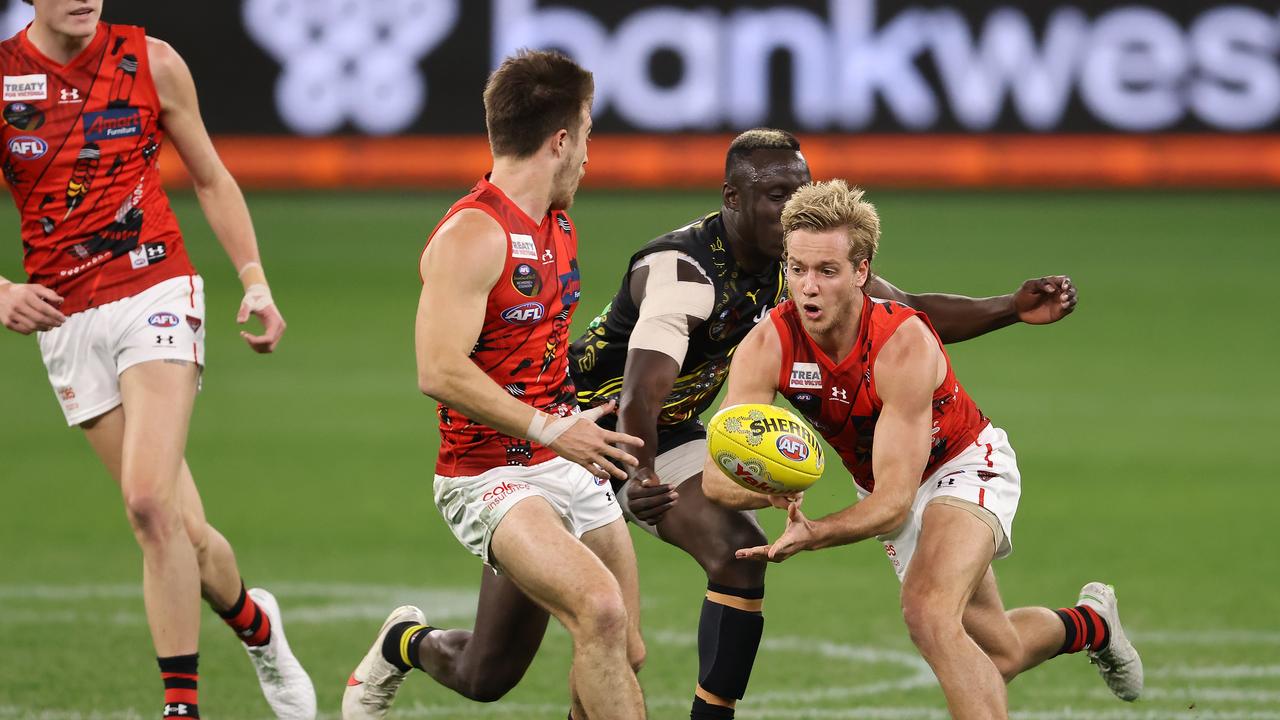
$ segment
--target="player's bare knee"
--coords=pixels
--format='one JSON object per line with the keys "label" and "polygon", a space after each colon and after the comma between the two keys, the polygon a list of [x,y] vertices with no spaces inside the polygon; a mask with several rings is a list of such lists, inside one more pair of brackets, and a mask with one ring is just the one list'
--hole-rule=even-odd
{"label": "player's bare knee", "polygon": [[126,493],[124,499],[127,517],[139,541],[144,543],[165,542],[181,530],[182,520],[179,512],[172,500],[167,494],[156,493],[149,490],[136,490]]}
{"label": "player's bare knee", "polygon": [[575,636],[575,641],[597,641],[619,642],[625,639],[629,623],[627,609],[619,592],[607,590],[588,592],[579,600],[570,629]]}
{"label": "player's bare knee", "polygon": [[913,643],[923,652],[937,647],[951,637],[964,632],[960,616],[934,595],[926,593],[908,592],[905,588],[902,597],[902,607],[903,617]]}
{"label": "player's bare knee", "polygon": [[731,587],[758,587],[764,584],[767,564],[752,560],[742,560],[735,557],[734,553],[737,549],[769,544],[763,537],[760,541],[750,540],[728,549],[703,563],[710,582]]}
{"label": "player's bare knee", "polygon": [[758,587],[764,584],[765,573],[767,565],[758,561],[738,559],[735,555],[736,550],[770,544],[769,540],[761,529],[753,524],[734,525],[722,534],[712,535],[718,541],[707,543],[698,554],[698,559],[711,582],[732,587]]}

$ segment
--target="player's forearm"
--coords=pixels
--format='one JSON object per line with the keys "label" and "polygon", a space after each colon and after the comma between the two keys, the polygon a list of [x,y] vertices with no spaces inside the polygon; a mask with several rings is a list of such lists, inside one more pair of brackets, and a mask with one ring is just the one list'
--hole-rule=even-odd
{"label": "player's forearm", "polygon": [[767,496],[742,488],[724,476],[712,458],[708,457],[702,475],[702,489],[705,496],[714,503],[733,510],[751,510],[764,508],[770,506]]}
{"label": "player's forearm", "polygon": [[643,469],[653,470],[657,451],[657,425],[662,403],[661,398],[654,400],[647,392],[631,392],[624,386],[618,413],[618,432],[635,436],[644,441],[643,446],[638,447],[625,443],[621,445],[639,461],[636,470]]}
{"label": "player's forearm", "polygon": [[1018,321],[1012,294],[985,298],[973,298],[965,296],[939,293],[907,294],[904,301],[910,306],[926,314],[944,343],[961,342],[1008,326]]}
{"label": "player's forearm", "polygon": [[223,171],[213,180],[196,186],[197,197],[211,228],[237,272],[242,274],[242,282],[245,267],[260,260],[258,245],[250,214],[244,197],[238,185],[229,173]]}
{"label": "player's forearm", "polygon": [[525,438],[537,409],[512,397],[465,356],[457,357],[433,357],[419,363],[419,385],[422,392],[449,407],[460,412],[470,419],[507,435]]}
{"label": "player's forearm", "polygon": [[874,494],[850,507],[814,521],[814,539],[809,549],[818,549],[850,544],[889,533],[901,526],[909,512],[911,503],[897,498],[879,497]]}

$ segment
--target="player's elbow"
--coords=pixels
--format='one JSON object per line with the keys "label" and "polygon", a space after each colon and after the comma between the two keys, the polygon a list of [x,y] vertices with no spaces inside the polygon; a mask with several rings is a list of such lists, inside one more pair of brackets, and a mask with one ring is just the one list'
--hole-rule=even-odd
{"label": "player's elbow", "polygon": [[439,358],[432,356],[420,357],[418,365],[418,387],[423,394],[442,402],[447,402],[446,398],[449,394],[449,389],[451,385],[447,363],[442,362]]}

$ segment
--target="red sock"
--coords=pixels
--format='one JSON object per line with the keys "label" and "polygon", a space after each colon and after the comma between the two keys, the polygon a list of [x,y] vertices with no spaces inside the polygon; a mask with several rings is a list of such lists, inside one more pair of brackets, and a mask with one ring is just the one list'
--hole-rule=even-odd
{"label": "red sock", "polygon": [[199,719],[197,690],[198,684],[198,654],[157,658],[165,690],[165,703],[162,718],[182,718]]}
{"label": "red sock", "polygon": [[1091,607],[1081,605],[1073,608],[1064,608],[1055,611],[1064,624],[1066,631],[1064,642],[1057,654],[1075,653],[1086,649],[1096,652],[1105,648],[1109,640],[1109,629],[1105,620]]}
{"label": "red sock", "polygon": [[219,613],[223,620],[241,639],[247,645],[253,647],[264,645],[269,641],[271,629],[269,618],[247,593],[242,582],[238,599],[230,609]]}

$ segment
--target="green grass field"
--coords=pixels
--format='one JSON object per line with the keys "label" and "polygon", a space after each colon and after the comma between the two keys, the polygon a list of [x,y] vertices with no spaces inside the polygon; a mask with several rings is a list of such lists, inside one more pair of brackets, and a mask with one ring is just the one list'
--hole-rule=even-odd
{"label": "green grass field", "polygon": [[[1280,719],[1279,483],[1272,459],[1280,417],[1273,375],[1280,337],[1272,312],[1280,207],[1273,194],[1171,193],[944,194],[872,192],[886,229],[876,269],[902,288],[987,295],[1010,291],[1025,277],[1066,271],[1081,288],[1079,311],[1056,327],[1015,327],[950,349],[959,375],[981,406],[1013,438],[1025,483],[1013,554],[996,566],[1007,604],[1071,604],[1083,582],[1100,578],[1117,585],[1127,625],[1146,661],[1147,697],[1133,706],[1115,701],[1082,657],[1061,658],[1014,681],[1009,699],[1018,719]],[[454,540],[433,508],[434,405],[417,392],[412,347],[419,246],[453,195],[409,194],[253,194],[250,199],[275,293],[290,327],[276,356],[256,357],[235,335],[239,286],[191,197],[175,197],[193,257],[208,281],[208,367],[187,452],[212,522],[234,542],[247,582],[273,588],[283,604],[291,643],[316,682],[323,717],[336,718],[345,679],[389,609],[404,602],[419,604],[436,625],[470,626],[480,567]],[[0,331],[0,718],[123,720],[154,717],[162,697],[140,597],[141,563],[115,488],[77,432],[65,427],[32,339]],[[800,556],[769,571],[766,639],[741,719],[946,718],[942,694],[910,644],[898,611],[896,581],[878,543]],[[637,532],[649,660],[642,677],[653,719],[685,718],[696,671],[695,630],[704,581],[691,559]],[[580,330],[612,294],[625,259],[639,243],[718,205],[716,194],[581,194],[574,212],[582,235],[583,301],[574,326]],[[497,705],[480,706],[457,698],[419,674],[405,684],[394,718],[563,718],[569,637],[555,626],[523,684]],[[203,614],[201,706],[208,718],[263,718],[268,711],[238,642],[208,610]],[[847,475],[833,467],[806,502],[821,515],[855,498]],[[0,274],[21,278],[14,212],[5,208],[0,224],[11,231]],[[768,511],[765,528],[776,536],[781,518]]]}

